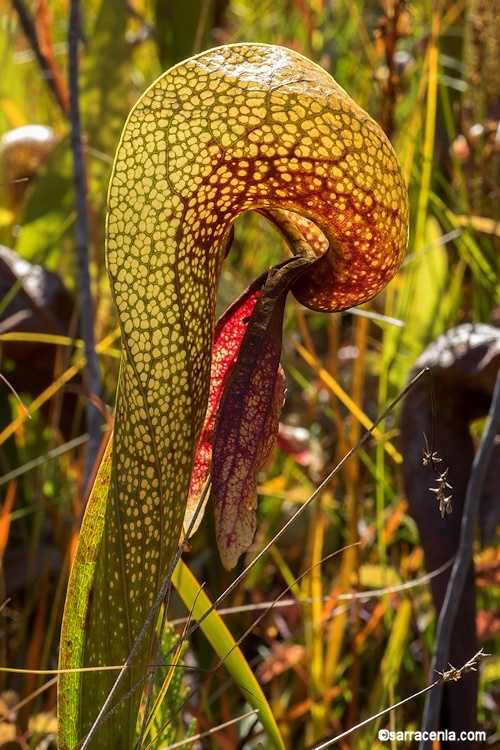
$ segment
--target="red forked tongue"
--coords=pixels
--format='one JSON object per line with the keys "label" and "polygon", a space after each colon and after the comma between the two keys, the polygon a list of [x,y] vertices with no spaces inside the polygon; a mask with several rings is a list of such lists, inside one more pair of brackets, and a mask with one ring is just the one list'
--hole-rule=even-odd
{"label": "red forked tongue", "polygon": [[[285,378],[279,364],[281,354],[283,317],[287,292],[313,262],[315,258],[294,258],[275,267],[254,282],[231,306],[216,324],[212,357],[211,384],[206,416],[196,453],[184,525],[186,531],[192,518],[209,474],[211,474],[217,544],[223,564],[228,569],[232,569],[241,555],[253,541],[256,526],[255,511],[257,504],[257,478],[259,470],[275,446],[285,390]],[[201,512],[193,531],[201,519]]]}

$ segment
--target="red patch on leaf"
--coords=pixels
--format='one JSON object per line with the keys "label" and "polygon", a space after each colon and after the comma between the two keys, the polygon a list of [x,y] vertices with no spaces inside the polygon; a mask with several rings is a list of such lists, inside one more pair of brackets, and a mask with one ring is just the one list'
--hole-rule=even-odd
{"label": "red patch on leaf", "polygon": [[[198,505],[210,471],[215,422],[222,394],[231,370],[235,363],[251,315],[267,277],[266,273],[253,282],[233,303],[218,320],[215,326],[211,368],[210,389],[206,414],[204,423],[195,454],[195,458],[184,521],[184,534],[188,530]],[[208,496],[208,492],[204,503],[189,534],[193,535],[201,521]]]}
{"label": "red patch on leaf", "polygon": [[[279,421],[284,400],[286,387],[285,376],[282,367],[278,366],[269,410],[259,435],[254,433],[248,417],[243,419],[242,432],[232,429],[228,432],[223,428],[219,434],[223,445],[214,446],[213,495],[216,537],[222,563],[227,570],[234,568],[240,555],[247,550],[254,538],[256,527],[257,493],[256,489],[258,473],[276,445]],[[267,394],[251,388],[244,398],[244,404],[250,408],[250,413],[255,414],[264,404]]]}
{"label": "red patch on leaf", "polygon": [[257,494],[256,489],[258,471],[275,445],[284,394],[284,379],[278,369],[281,352],[283,315],[287,293],[296,281],[310,266],[314,259],[308,258],[291,259],[271,270],[258,298],[242,341],[237,361],[232,369],[222,396],[215,429],[212,464],[212,488],[217,542],[223,565],[232,570],[240,556],[253,541],[256,523]]}

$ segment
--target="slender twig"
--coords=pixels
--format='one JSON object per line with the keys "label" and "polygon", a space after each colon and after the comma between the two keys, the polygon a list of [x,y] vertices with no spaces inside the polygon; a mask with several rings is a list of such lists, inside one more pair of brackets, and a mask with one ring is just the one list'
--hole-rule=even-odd
{"label": "slender twig", "polygon": [[445,683],[451,681],[457,681],[466,673],[477,670],[480,660],[489,656],[489,654],[484,654],[482,648],[465,664],[459,668],[451,667],[449,671],[438,672],[439,678],[425,688],[418,692],[385,709],[354,726],[342,733],[313,748],[313,750],[324,750],[336,743],[350,734],[377,719],[378,719],[420,696],[426,693],[431,695],[435,692]]}
{"label": "slender twig", "polygon": [[[151,707],[153,696],[154,687],[160,659],[162,643],[164,635],[167,625],[168,613],[171,591],[171,581],[166,592],[164,600],[162,621],[158,631],[156,651],[153,660],[154,667],[152,668],[148,687],[146,700],[144,708],[142,723],[136,745],[137,748],[141,748],[145,734],[147,730],[150,719]],[[178,651],[173,663],[177,663],[182,646],[180,642]]]}
{"label": "slender twig", "polygon": [[[99,397],[101,392],[101,382],[99,364],[95,348],[93,304],[89,268],[89,224],[87,200],[87,185],[79,106],[78,65],[78,43],[80,36],[80,15],[79,0],[71,0],[68,34],[69,77],[71,132],[71,146],[73,158],[76,217],[76,254],[81,304],[81,331],[87,363],[87,383],[89,391]],[[90,398],[86,400],[86,416],[89,439],[86,458],[84,487],[88,485],[99,451],[101,439],[100,431],[101,416]]]}
{"label": "slender twig", "polygon": [[[273,604],[274,609],[289,607],[298,603],[302,605],[309,604],[319,601],[325,602],[338,601],[368,601],[377,597],[409,590],[428,584],[430,580],[440,575],[454,563],[455,555],[450,560],[435,570],[420,577],[401,584],[374,589],[370,589],[342,594],[329,593],[321,597],[305,597],[276,600]],[[264,601],[243,605],[217,609],[219,616],[224,616],[249,612],[254,612],[265,609],[269,606],[269,602]],[[169,626],[182,625],[187,621],[188,617],[181,617],[169,620]]]}
{"label": "slender twig", "polygon": [[[435,645],[431,665],[431,674],[447,661],[450,640],[460,600],[472,558],[476,518],[483,487],[495,440],[500,424],[500,371],[497,377],[489,413],[480,444],[474,459],[466,495],[462,519],[459,546],[448,584],[446,595],[439,616]],[[442,685],[427,696],[424,712],[422,731],[431,732],[437,729],[442,698]],[[421,750],[430,750],[433,741],[422,741]]]}
{"label": "slender twig", "polygon": [[24,33],[27,38],[40,67],[42,74],[55,98],[64,115],[67,116],[66,105],[55,83],[51,67],[47,58],[40,47],[38,36],[35,25],[28,10],[25,5],[23,0],[12,0],[12,5],[17,14]]}
{"label": "slender twig", "polygon": [[223,729],[254,716],[258,716],[258,712],[254,710],[244,714],[244,715],[234,718],[201,733],[185,738],[167,746],[164,750],[173,750],[176,748],[185,748],[187,744],[191,744],[205,738],[207,738]]}
{"label": "slender twig", "polygon": [[0,373],[0,379],[5,383],[17,400],[19,404],[26,414],[26,415],[31,420],[31,416],[27,408],[20,397],[16,390],[2,373]]}
{"label": "slender twig", "polygon": [[[83,434],[74,439],[59,446],[45,453],[5,474],[0,477],[0,487],[10,483],[13,480],[29,472],[33,469],[41,465],[45,464],[49,461],[61,455],[70,451],[88,441],[88,434]],[[27,416],[31,419],[31,413]],[[23,403],[23,409],[25,408]]]}

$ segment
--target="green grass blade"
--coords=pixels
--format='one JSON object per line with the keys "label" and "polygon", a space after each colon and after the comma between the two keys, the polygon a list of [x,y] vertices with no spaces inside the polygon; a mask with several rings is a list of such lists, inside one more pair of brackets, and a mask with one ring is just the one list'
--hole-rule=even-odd
{"label": "green grass blade", "polygon": [[[224,659],[224,664],[228,671],[251,706],[259,712],[259,718],[276,748],[284,748],[284,743],[275,719],[266,698],[249,665],[224,622],[218,613],[214,610],[204,620],[201,625],[202,630],[220,659]],[[181,560],[175,570],[172,581],[184,603],[192,613],[193,619],[199,619],[212,605],[211,601],[185,563]]]}

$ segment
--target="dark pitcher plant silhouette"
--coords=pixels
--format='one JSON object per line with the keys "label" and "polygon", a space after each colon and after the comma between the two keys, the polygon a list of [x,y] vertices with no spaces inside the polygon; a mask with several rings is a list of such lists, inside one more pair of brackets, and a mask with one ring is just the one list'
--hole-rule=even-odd
{"label": "dark pitcher plant silhouette", "polygon": [[[166,72],[144,93],[129,115],[117,152],[109,190],[106,257],[111,286],[122,335],[122,361],[117,391],[114,435],[103,460],[87,510],[69,586],[61,642],[60,668],[94,668],[79,674],[61,675],[59,686],[60,748],[72,748],[88,733],[113,684],[113,673],[98,669],[125,663],[177,551],[186,514],[186,527],[210,471],[219,548],[225,567],[232,568],[255,534],[256,474],[274,443],[285,386],[279,366],[284,305],[288,290],[308,308],[328,312],[346,309],[376,295],[397,272],[405,252],[408,230],[407,190],[397,158],[381,128],[320,68],[292,50],[255,43],[216,48],[191,58]],[[235,218],[251,208],[265,216],[288,242],[294,257],[271,269],[245,292],[214,328],[214,312],[221,265],[230,248]],[[133,748],[140,693],[136,689],[98,730],[91,747]],[[151,628],[134,657],[136,668],[127,672],[114,702],[120,700],[146,672],[155,628]]]}

